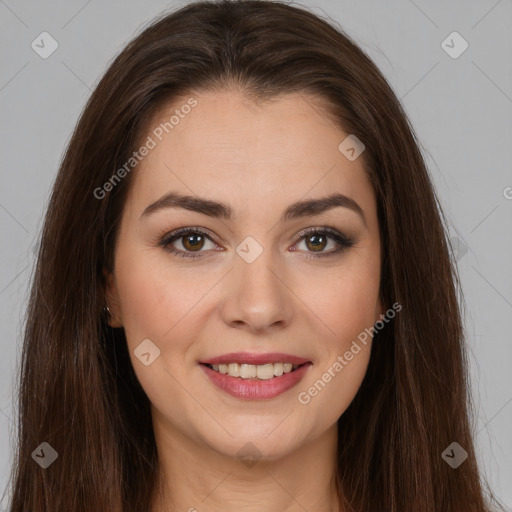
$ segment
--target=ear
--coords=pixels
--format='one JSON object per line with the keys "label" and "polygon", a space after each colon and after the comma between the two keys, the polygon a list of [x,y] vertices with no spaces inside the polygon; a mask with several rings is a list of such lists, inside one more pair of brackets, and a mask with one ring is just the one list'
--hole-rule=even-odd
{"label": "ear", "polygon": [[385,316],[385,310],[381,295],[379,293],[379,296],[376,304],[375,315],[374,324],[378,321],[382,319],[383,316]]}
{"label": "ear", "polygon": [[120,311],[118,290],[115,281],[114,273],[109,273],[103,268],[103,273],[105,280],[105,306],[108,306],[107,317],[107,323],[114,328],[118,328],[123,326]]}

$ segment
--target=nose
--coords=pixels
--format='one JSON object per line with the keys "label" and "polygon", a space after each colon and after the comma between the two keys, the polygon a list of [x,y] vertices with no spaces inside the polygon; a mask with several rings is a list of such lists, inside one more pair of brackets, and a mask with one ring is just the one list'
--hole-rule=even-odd
{"label": "nose", "polygon": [[227,277],[225,293],[225,299],[222,311],[223,321],[231,327],[237,327],[253,333],[263,333],[286,328],[292,322],[294,294],[286,282],[286,271],[279,263],[271,250],[263,250],[254,261],[237,256],[234,260],[234,267]]}

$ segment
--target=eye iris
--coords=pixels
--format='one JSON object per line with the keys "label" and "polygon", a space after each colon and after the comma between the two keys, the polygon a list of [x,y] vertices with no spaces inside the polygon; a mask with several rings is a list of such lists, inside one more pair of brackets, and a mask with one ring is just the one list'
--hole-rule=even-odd
{"label": "eye iris", "polygon": [[[314,253],[315,252],[319,252],[325,248],[326,240],[327,236],[320,234],[315,234],[308,236],[306,239],[306,243],[309,249],[309,240],[313,240]],[[321,240],[320,242],[317,240]]]}
{"label": "eye iris", "polygon": [[[198,233],[191,233],[191,234],[184,236],[184,240],[183,244],[186,249],[188,250],[201,249],[204,243],[204,236]],[[198,238],[203,240],[198,241],[197,242],[197,238]],[[191,239],[195,239],[195,241],[190,242]]]}

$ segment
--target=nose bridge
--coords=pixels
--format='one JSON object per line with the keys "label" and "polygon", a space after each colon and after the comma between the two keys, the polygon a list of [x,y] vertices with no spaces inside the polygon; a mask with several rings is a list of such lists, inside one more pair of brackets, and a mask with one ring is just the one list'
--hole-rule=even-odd
{"label": "nose bridge", "polygon": [[234,267],[230,280],[230,288],[227,300],[228,305],[225,312],[227,322],[242,322],[252,328],[260,330],[277,323],[288,323],[290,319],[291,308],[290,303],[290,293],[283,282],[283,275],[279,273],[280,264],[277,252],[271,246],[265,247],[253,237],[246,237],[236,248],[237,256],[234,260]]}

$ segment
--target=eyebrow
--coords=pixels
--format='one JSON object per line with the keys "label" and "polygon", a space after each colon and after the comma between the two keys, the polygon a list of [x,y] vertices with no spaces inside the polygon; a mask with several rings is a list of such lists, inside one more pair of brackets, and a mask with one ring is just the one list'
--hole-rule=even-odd
{"label": "eyebrow", "polygon": [[[151,204],[146,207],[141,216],[141,219],[151,215],[163,209],[172,208],[182,208],[212,217],[231,220],[233,212],[230,206],[223,203],[194,196],[184,195],[172,192],[166,194]],[[366,227],[367,226],[366,219],[363,210],[357,202],[348,196],[338,193],[323,197],[299,201],[288,206],[281,216],[280,222],[282,222],[304,217],[317,215],[336,207],[342,207],[347,208],[357,213],[362,219]]]}

